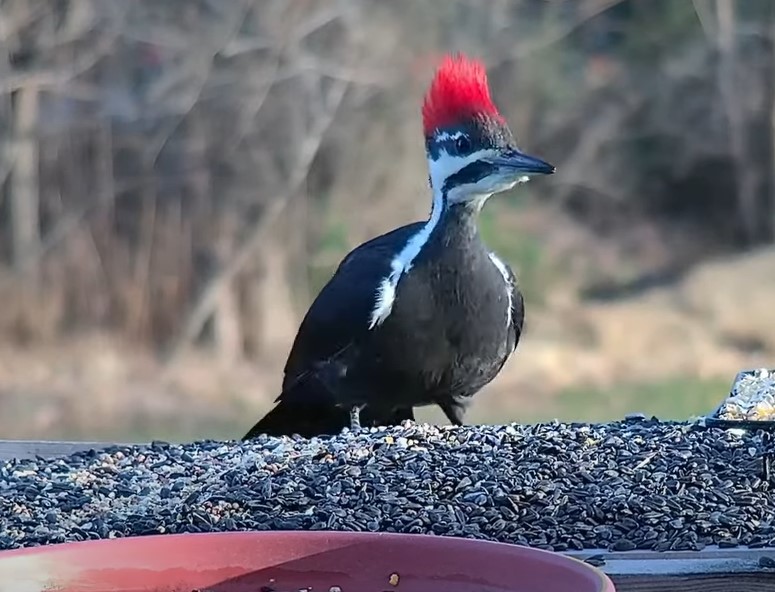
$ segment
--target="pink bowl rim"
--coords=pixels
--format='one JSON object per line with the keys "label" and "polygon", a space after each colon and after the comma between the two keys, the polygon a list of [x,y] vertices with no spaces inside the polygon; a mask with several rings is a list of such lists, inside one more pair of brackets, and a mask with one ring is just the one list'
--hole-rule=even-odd
{"label": "pink bowl rim", "polygon": [[562,553],[522,545],[490,540],[431,534],[318,530],[314,531],[296,530],[242,530],[199,533],[175,533],[131,536],[111,539],[99,539],[83,541],[73,541],[13,549],[0,551],[0,562],[15,557],[43,556],[74,552],[86,552],[93,547],[105,547],[109,545],[142,547],[146,542],[162,541],[166,544],[173,544],[181,540],[212,540],[215,546],[222,539],[249,539],[254,540],[278,538],[291,539],[338,539],[343,542],[350,542],[354,544],[375,543],[384,539],[446,547],[452,550],[458,550],[462,547],[469,546],[484,551],[488,549],[513,555],[559,560],[569,566],[574,565],[597,579],[597,592],[615,592],[615,587],[612,581],[602,570],[579,559]]}

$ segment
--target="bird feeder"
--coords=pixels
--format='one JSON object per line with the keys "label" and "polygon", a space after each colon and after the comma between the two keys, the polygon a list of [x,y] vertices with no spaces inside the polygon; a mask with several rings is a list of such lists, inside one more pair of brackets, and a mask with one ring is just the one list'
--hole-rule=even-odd
{"label": "bird feeder", "polygon": [[616,592],[611,580],[595,567],[566,556],[532,548],[468,539],[436,536],[375,533],[281,531],[162,535],[59,544],[0,552],[0,590],[79,592],[154,592],[158,591],[197,592],[438,592]]}

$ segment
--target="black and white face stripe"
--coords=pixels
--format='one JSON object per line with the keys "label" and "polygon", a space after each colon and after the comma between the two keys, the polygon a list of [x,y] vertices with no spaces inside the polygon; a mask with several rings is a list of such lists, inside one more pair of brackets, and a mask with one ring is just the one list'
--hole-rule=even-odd
{"label": "black and white face stripe", "polygon": [[435,135],[426,139],[426,149],[429,161],[432,188],[441,190],[447,205],[466,202],[479,208],[491,194],[507,189],[514,184],[506,175],[501,175],[498,166],[489,160],[497,159],[504,154],[514,150],[514,139],[508,127],[500,121],[488,116],[481,115],[471,119],[456,129],[439,130]]}
{"label": "black and white face stripe", "polygon": [[496,167],[487,161],[479,159],[465,165],[458,171],[448,176],[444,182],[442,189],[442,193],[448,195],[450,191],[459,186],[474,185],[486,177],[496,172]]}
{"label": "black and white face stripe", "polygon": [[443,151],[452,156],[464,156],[476,151],[486,149],[493,149],[504,150],[514,145],[514,138],[506,125],[487,116],[477,116],[453,129],[445,129],[439,130],[433,135],[426,138],[426,150],[429,160],[438,160],[441,152]]}
{"label": "black and white face stripe", "polygon": [[442,149],[437,159],[429,161],[431,183],[434,193],[440,192],[445,200],[449,198],[451,190],[457,187],[466,185],[471,186],[477,183],[495,171],[495,167],[488,163],[487,159],[499,155],[498,151],[493,149],[485,149],[466,154],[451,154]]}
{"label": "black and white face stripe", "polygon": [[440,132],[435,136],[433,141],[426,144],[429,159],[437,160],[442,150],[449,155],[465,155],[471,153],[472,141],[470,134],[465,131],[459,130],[451,133],[446,131]]}

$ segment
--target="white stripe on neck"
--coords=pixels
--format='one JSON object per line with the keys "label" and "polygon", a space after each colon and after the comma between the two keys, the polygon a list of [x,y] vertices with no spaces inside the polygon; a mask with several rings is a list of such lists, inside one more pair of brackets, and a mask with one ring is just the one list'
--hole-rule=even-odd
{"label": "white stripe on neck", "polygon": [[441,218],[444,205],[441,190],[433,188],[433,203],[430,217],[416,235],[412,236],[400,252],[391,260],[391,271],[389,275],[382,279],[376,293],[376,302],[370,318],[369,329],[372,329],[383,322],[389,315],[392,310],[398,283],[402,275],[410,270],[414,260],[418,255]]}
{"label": "white stripe on neck", "polygon": [[429,166],[433,201],[431,213],[429,219],[417,233],[409,239],[405,246],[401,250],[392,260],[390,273],[382,279],[376,292],[375,305],[372,311],[369,322],[369,330],[383,323],[390,314],[395,300],[397,287],[402,276],[410,270],[414,261],[427,241],[440,220],[445,205],[442,193],[442,189],[447,178],[463,169],[467,165],[494,153],[494,150],[484,150],[464,156],[452,155],[448,154],[446,150],[441,149],[437,159],[433,160],[429,159]]}
{"label": "white stripe on neck", "polygon": [[506,326],[511,325],[512,319],[512,296],[513,282],[506,265],[494,252],[490,252],[489,257],[502,276],[506,284],[507,304],[508,304]]}

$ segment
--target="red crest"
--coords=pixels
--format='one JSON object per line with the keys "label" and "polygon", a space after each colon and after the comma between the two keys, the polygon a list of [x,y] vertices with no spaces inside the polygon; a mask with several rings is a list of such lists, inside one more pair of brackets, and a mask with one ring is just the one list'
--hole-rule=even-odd
{"label": "red crest", "polygon": [[479,114],[483,114],[502,121],[503,119],[491,98],[485,69],[483,63],[459,54],[455,56],[447,55],[438,68],[425,98],[422,109],[424,132],[426,136],[432,135],[435,130],[462,122]]}

